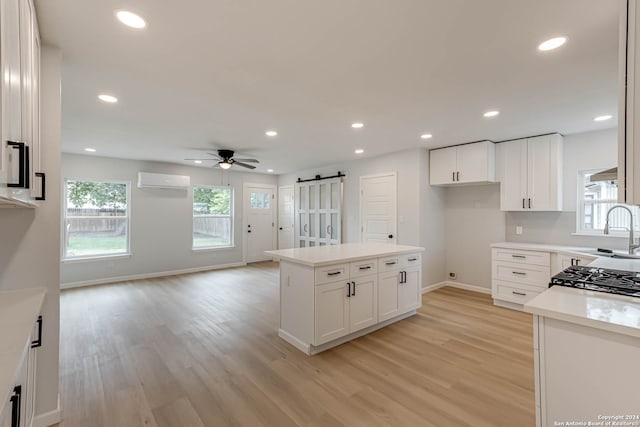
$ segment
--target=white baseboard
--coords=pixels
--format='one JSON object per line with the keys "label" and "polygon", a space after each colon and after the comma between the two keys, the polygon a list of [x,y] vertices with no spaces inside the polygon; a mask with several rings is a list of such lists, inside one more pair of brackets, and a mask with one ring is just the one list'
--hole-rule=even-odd
{"label": "white baseboard", "polygon": [[445,281],[430,285],[422,288],[422,294],[447,286],[477,292],[485,294],[491,294],[492,292],[490,288],[481,287],[481,286],[462,283],[458,282],[449,281]]}
{"label": "white baseboard", "polygon": [[31,423],[31,427],[48,427],[61,422],[62,420],[62,413],[60,405],[60,396],[58,396],[57,408],[55,410],[41,414],[36,415],[33,419]]}
{"label": "white baseboard", "polygon": [[104,284],[111,283],[152,278],[169,276],[199,272],[221,269],[246,266],[247,264],[243,262],[239,262],[235,263],[232,263],[200,267],[178,270],[167,271],[115,277],[97,279],[85,281],[66,283],[61,284],[60,289],[66,289]]}
{"label": "white baseboard", "polygon": [[279,328],[278,333],[279,337],[283,339],[296,348],[301,351],[309,355],[311,354],[311,345],[300,340],[291,334]]}

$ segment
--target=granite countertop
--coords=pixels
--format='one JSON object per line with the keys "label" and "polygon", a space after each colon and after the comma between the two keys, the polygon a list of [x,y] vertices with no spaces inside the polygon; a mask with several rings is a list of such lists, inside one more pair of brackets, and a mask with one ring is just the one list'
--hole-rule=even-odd
{"label": "granite countertop", "polygon": [[419,252],[423,252],[425,248],[412,246],[383,243],[346,243],[348,244],[333,245],[265,251],[265,253],[274,257],[274,258],[281,259],[313,267],[342,262],[348,262],[373,257]]}

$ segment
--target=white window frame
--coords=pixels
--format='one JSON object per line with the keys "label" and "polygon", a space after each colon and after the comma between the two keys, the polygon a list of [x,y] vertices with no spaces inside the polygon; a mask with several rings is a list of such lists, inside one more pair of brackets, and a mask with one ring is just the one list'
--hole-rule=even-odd
{"label": "white window frame", "polygon": [[[585,229],[584,224],[585,224],[584,211],[586,201],[584,196],[585,190],[585,175],[597,173],[608,168],[600,168],[596,169],[579,170],[577,178],[577,194],[576,217],[576,231],[575,235],[582,235],[598,237],[616,237],[629,239],[629,231],[617,229],[612,229],[608,235],[604,235],[604,230],[600,229]],[[634,233],[637,234],[640,223],[640,217],[634,214]],[[616,199],[599,200],[597,204],[611,203],[623,205]]]}
{"label": "white window frame", "polygon": [[[198,185],[193,185],[191,191],[191,212],[192,224],[191,231],[192,251],[207,251],[234,248],[235,246],[235,235],[234,231],[235,221],[235,211],[234,207],[235,201],[235,192],[232,186],[199,185]],[[194,240],[193,235],[196,217],[219,218],[229,218],[230,222],[230,237],[228,245],[198,246],[194,246]],[[195,200],[195,188],[201,188],[225,190],[230,191],[230,210],[229,215],[218,215],[210,214],[196,215],[193,211]]]}
{"label": "white window frame", "polygon": [[[131,231],[131,181],[104,179],[66,178],[65,178],[63,192],[64,197],[62,205],[62,217],[61,260],[64,262],[82,262],[80,261],[118,258],[131,256],[131,245],[130,241]],[[126,216],[117,218],[125,218],[126,224],[126,248],[124,252],[101,254],[96,254],[76,256],[67,256],[67,234],[65,229],[68,217],[67,215],[68,185],[69,181],[93,182],[102,183],[124,184],[126,188]],[[84,218],[75,216],[69,218]]]}

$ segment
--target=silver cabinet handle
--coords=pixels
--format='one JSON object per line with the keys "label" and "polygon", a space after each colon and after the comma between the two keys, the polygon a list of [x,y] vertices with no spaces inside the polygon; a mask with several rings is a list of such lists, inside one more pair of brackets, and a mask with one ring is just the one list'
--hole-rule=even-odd
{"label": "silver cabinet handle", "polygon": [[329,276],[333,276],[340,275],[341,273],[341,271],[336,271],[332,272],[328,272],[327,275]]}
{"label": "silver cabinet handle", "polygon": [[520,296],[525,296],[528,294],[519,292],[513,291],[512,291],[512,294]]}
{"label": "silver cabinet handle", "polygon": [[396,261],[389,261],[391,262],[386,262],[385,265],[395,265],[396,263]]}
{"label": "silver cabinet handle", "polygon": [[373,268],[370,265],[369,266],[359,267],[359,270],[367,270]]}
{"label": "silver cabinet handle", "polygon": [[518,255],[512,254],[512,257],[515,258],[522,259],[526,259],[526,256],[522,255]]}
{"label": "silver cabinet handle", "polygon": [[409,258],[408,261],[412,262],[413,261],[417,261],[417,258]]}
{"label": "silver cabinet handle", "polygon": [[516,275],[525,276],[526,276],[526,273],[524,272],[512,271],[512,274]]}

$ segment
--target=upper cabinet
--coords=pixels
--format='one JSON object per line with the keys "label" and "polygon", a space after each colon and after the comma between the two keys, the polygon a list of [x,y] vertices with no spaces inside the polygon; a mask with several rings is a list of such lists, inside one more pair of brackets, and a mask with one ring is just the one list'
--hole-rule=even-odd
{"label": "upper cabinet", "polygon": [[37,22],[33,0],[1,0],[0,5],[0,66],[2,70],[2,81],[0,85],[2,105],[0,131],[2,140],[0,147],[0,205],[35,207],[34,200],[42,200],[44,196],[44,174],[41,170],[40,157],[40,42]]}
{"label": "upper cabinet", "polygon": [[495,144],[489,141],[478,142],[432,150],[430,152],[430,185],[449,185],[495,182]]}
{"label": "upper cabinet", "polygon": [[640,47],[640,10],[637,0],[626,0],[626,8],[622,8],[620,23],[619,84],[618,134],[619,138],[618,185],[619,192],[617,200],[621,203],[640,205],[640,56],[637,51]]}
{"label": "upper cabinet", "polygon": [[557,134],[552,134],[501,143],[497,144],[496,155],[496,161],[497,177],[500,182],[501,210],[508,211],[557,211],[562,209],[562,137]]}

